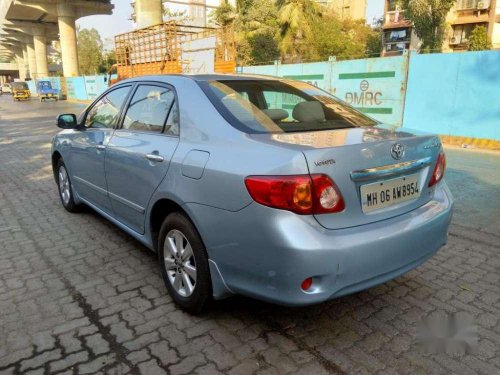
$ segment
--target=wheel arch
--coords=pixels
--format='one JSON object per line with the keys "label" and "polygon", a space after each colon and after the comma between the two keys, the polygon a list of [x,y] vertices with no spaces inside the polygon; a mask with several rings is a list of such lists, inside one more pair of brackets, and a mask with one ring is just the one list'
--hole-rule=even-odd
{"label": "wheel arch", "polygon": [[166,217],[170,214],[174,212],[179,212],[184,214],[191,222],[199,234],[199,230],[187,211],[177,202],[169,198],[159,198],[153,205],[151,209],[148,217],[149,221],[149,227],[151,238],[151,240],[154,251],[158,251],[158,239],[161,226]]}
{"label": "wheel arch", "polygon": [[58,152],[60,151],[54,151],[52,154],[52,168],[55,181],[57,182],[57,165],[60,159],[62,159],[62,155]]}
{"label": "wheel arch", "polygon": [[212,291],[214,299],[222,299],[234,294],[227,285],[215,262],[210,258],[206,244],[198,226],[193,218],[185,208],[175,201],[169,198],[159,198],[153,205],[148,216],[149,220],[149,228],[153,250],[158,253],[158,239],[161,226],[164,220],[170,213],[179,212],[185,215],[192,224],[198,233],[206,251],[208,259],[210,272],[209,274],[212,285]]}

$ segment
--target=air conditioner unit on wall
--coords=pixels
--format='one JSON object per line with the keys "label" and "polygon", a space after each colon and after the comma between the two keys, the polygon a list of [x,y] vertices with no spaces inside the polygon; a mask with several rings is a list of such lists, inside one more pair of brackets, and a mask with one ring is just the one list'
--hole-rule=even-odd
{"label": "air conditioner unit on wall", "polygon": [[477,2],[477,9],[481,10],[486,9],[488,9],[490,5],[490,0],[481,0]]}
{"label": "air conditioner unit on wall", "polygon": [[459,43],[457,38],[455,37],[451,37],[450,40],[449,44],[452,45],[458,45]]}

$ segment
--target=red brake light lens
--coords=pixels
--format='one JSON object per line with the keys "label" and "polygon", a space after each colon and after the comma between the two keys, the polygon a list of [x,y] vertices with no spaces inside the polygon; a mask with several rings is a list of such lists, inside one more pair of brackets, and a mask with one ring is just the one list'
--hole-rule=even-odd
{"label": "red brake light lens", "polygon": [[446,166],[446,158],[444,152],[440,152],[438,156],[436,164],[428,186],[430,187],[438,183],[443,177],[445,172]]}
{"label": "red brake light lens", "polygon": [[319,174],[317,175],[262,176],[250,176],[245,179],[246,186],[252,198],[259,203],[270,207],[287,210],[303,215],[312,214],[330,213],[342,211],[345,207],[344,201],[338,189],[334,183],[328,176]]}

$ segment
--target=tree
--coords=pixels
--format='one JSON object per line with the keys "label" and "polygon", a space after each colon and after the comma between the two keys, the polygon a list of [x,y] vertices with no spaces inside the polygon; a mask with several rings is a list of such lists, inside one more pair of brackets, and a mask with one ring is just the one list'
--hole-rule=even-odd
{"label": "tree", "polygon": [[312,25],[314,20],[322,16],[320,6],[313,0],[277,0],[278,12],[278,21],[280,28],[280,33],[281,39],[279,44],[283,57],[291,62],[298,62],[304,59],[310,58],[315,54],[309,42],[313,36],[313,32]]}
{"label": "tree", "polygon": [[348,59],[370,57],[380,53],[381,47],[380,31],[374,30],[362,20],[340,19],[338,15],[333,11],[323,13],[323,17],[312,25],[313,37],[309,44],[313,47],[314,58],[320,60],[326,60],[330,56],[335,56],[339,59]]}
{"label": "tree", "polygon": [[116,51],[113,50],[109,51],[104,51],[102,55],[102,59],[101,63],[99,67],[99,73],[107,73],[110,69],[116,62],[115,52]]}
{"label": "tree", "polygon": [[446,17],[456,0],[401,0],[404,11],[405,17],[413,23],[414,30],[417,36],[421,39],[422,43],[421,49],[428,52],[435,51],[441,51],[446,29]]}
{"label": "tree", "polygon": [[384,17],[378,19],[374,19],[372,26],[372,32],[368,33],[366,44],[366,50],[368,57],[379,57],[382,51],[383,34],[383,30],[382,26],[384,21]]}
{"label": "tree", "polygon": [[487,30],[485,26],[479,25],[474,28],[471,33],[468,40],[468,50],[472,51],[491,50],[492,46],[491,40],[489,39],[487,34]]}
{"label": "tree", "polygon": [[224,2],[211,13],[211,17],[215,24],[222,27],[228,26],[233,24],[236,17],[236,11],[234,7],[230,4],[228,0],[224,0]]}
{"label": "tree", "polygon": [[77,40],[77,45],[79,61],[80,74],[87,75],[97,74],[101,65],[103,57],[103,44],[100,35],[96,29],[92,28],[93,29],[78,29]]}
{"label": "tree", "polygon": [[278,10],[273,0],[246,0],[240,2],[237,16],[235,20],[235,27],[238,50],[238,62],[242,65],[268,63],[280,58],[280,54],[278,45],[279,29],[277,18]]}

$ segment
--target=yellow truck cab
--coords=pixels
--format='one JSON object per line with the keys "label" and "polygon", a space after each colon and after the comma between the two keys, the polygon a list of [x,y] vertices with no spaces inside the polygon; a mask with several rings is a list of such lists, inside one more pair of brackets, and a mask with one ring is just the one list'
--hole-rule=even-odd
{"label": "yellow truck cab", "polygon": [[28,86],[26,82],[12,82],[11,87],[12,85],[12,95],[15,101],[22,100],[20,99],[24,99],[26,100],[30,98],[30,91]]}

